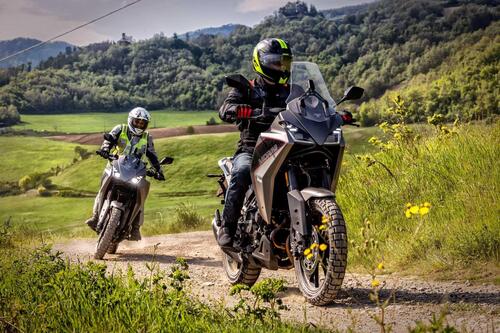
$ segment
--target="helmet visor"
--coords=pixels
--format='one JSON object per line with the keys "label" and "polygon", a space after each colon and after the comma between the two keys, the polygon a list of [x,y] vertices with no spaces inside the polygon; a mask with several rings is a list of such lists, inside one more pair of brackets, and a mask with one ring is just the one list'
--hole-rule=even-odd
{"label": "helmet visor", "polygon": [[284,54],[265,54],[260,57],[260,61],[262,65],[263,66],[269,68],[273,70],[284,72],[290,72],[291,65],[292,61],[292,57],[290,55]]}
{"label": "helmet visor", "polygon": [[146,129],[148,125],[148,121],[144,119],[137,118],[133,118],[132,121],[132,126],[139,129],[144,130]]}

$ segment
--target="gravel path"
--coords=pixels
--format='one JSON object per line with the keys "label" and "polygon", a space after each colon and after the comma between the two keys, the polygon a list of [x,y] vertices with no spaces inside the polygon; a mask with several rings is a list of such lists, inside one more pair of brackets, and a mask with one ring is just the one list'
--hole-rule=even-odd
{"label": "gravel path", "polygon": [[[434,313],[438,314],[447,307],[448,312],[447,321],[461,331],[486,332],[500,332],[500,287],[485,284],[479,285],[456,281],[444,282],[426,281],[421,278],[399,277],[392,275],[379,278],[387,283],[381,295],[384,299],[394,292],[395,299],[386,310],[386,321],[392,324],[394,332],[406,332],[409,327],[413,327],[416,320],[429,320]],[[116,255],[106,255],[105,260],[109,270],[124,269],[130,264],[138,275],[144,275],[148,273],[145,263],[150,262],[154,259],[162,270],[168,270],[178,256],[187,259],[191,278],[189,285],[193,293],[205,301],[222,301],[229,305],[234,304],[235,299],[228,295],[229,285],[222,267],[220,252],[211,231],[205,231],[158,236],[145,238],[140,242],[122,242]],[[355,323],[356,331],[367,332],[379,331],[377,324],[370,316],[377,310],[369,299],[370,283],[370,276],[351,273],[346,274],[343,290],[335,304],[325,307],[315,307],[305,302],[298,288],[293,270],[270,271],[263,269],[261,278],[271,277],[282,278],[288,280],[288,289],[283,296],[284,303],[291,309],[282,313],[283,319],[309,323],[333,329],[345,330]],[[96,243],[96,239],[84,239],[58,244],[54,248],[64,251],[70,259],[82,261],[91,260]]]}

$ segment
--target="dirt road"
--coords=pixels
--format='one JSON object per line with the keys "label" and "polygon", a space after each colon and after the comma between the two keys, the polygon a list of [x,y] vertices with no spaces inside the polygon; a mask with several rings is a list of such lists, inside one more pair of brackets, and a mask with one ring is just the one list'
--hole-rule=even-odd
{"label": "dirt road", "polygon": [[[208,126],[204,125],[196,125],[191,127],[193,127],[194,133],[188,133],[187,127],[167,128],[154,128],[147,131],[155,138],[162,138],[180,136],[190,134],[204,134],[237,132],[237,127],[233,125],[212,125]],[[103,133],[90,133],[88,134],[70,134],[53,136],[49,136],[46,138],[62,141],[92,145],[101,145],[103,138]]]}
{"label": "dirt road", "polygon": [[[439,313],[447,306],[449,313],[447,320],[460,330],[479,332],[500,332],[500,288],[493,285],[474,285],[462,282],[433,282],[415,278],[389,276],[380,278],[387,283],[381,297],[387,297],[391,292],[395,292],[395,301],[387,308],[386,321],[392,324],[395,332],[406,332],[408,327],[414,326],[415,320],[426,320],[431,318],[433,313]],[[223,300],[229,305],[234,303],[235,299],[227,294],[230,286],[225,277],[221,262],[221,255],[210,231],[148,237],[139,242],[125,242],[121,244],[116,255],[106,255],[106,263],[110,270],[125,269],[129,263],[138,275],[146,275],[148,271],[145,264],[154,260],[159,263],[160,269],[169,271],[177,256],[187,259],[191,279],[189,283],[192,292],[205,301],[216,300]],[[348,273],[344,281],[344,288],[336,303],[328,307],[314,307],[305,302],[298,289],[293,270],[287,271],[274,271],[262,270],[261,278],[271,277],[282,278],[288,280],[288,290],[283,296],[283,300],[291,309],[282,313],[284,319],[303,322],[306,314],[306,322],[343,331],[355,323],[356,331],[367,332],[379,331],[377,324],[369,315],[377,311],[369,299],[370,276]],[[56,245],[55,248],[64,251],[70,259],[91,260],[95,246],[95,239],[84,239]]]}

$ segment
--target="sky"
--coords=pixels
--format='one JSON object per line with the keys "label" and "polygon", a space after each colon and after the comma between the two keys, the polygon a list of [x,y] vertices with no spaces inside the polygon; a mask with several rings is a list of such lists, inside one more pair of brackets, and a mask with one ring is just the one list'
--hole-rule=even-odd
{"label": "sky", "polygon": [[[266,16],[271,14],[280,7],[288,2],[287,0],[142,0],[142,1],[106,18],[65,36],[59,39],[77,45],[84,45],[105,40],[118,40],[123,32],[137,40],[149,38],[156,34],[161,32],[170,37],[174,32],[181,33],[206,27],[219,26],[230,23],[244,24],[250,26],[257,24]],[[18,37],[29,37],[44,40],[48,39],[109,12],[133,1],[131,0],[0,0],[0,40],[12,39]],[[309,4],[313,4],[319,9],[329,9],[369,2],[374,0],[305,0]]]}

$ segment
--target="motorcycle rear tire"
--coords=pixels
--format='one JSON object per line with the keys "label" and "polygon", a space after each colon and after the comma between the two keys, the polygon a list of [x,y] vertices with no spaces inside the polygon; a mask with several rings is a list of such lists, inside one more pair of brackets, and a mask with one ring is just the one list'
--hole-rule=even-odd
{"label": "motorcycle rear tire", "polygon": [[[347,232],[345,222],[339,206],[337,204],[333,198],[325,198],[321,199],[312,199],[309,205],[311,209],[311,213],[319,213],[323,216],[328,217],[327,231],[325,230],[328,236],[328,247],[329,255],[326,261],[327,266],[325,276],[320,286],[312,286],[308,280],[302,264],[306,257],[302,255],[295,259],[294,265],[297,278],[301,292],[309,303],[320,306],[327,305],[333,302],[341,288],[346,270],[347,262]],[[316,269],[320,270],[319,265]]]}
{"label": "motorcycle rear tire", "polygon": [[99,260],[103,259],[104,256],[108,250],[112,242],[115,232],[120,220],[121,215],[121,211],[116,208],[112,208],[110,213],[110,217],[108,222],[105,226],[101,233],[97,244],[96,251],[94,255],[94,258]]}

